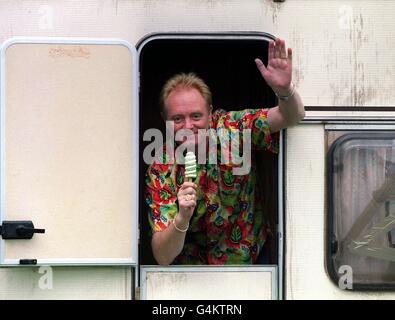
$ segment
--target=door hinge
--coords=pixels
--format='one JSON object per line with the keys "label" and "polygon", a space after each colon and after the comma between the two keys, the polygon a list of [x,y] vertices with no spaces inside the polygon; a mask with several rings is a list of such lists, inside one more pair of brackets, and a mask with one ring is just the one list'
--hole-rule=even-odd
{"label": "door hinge", "polygon": [[141,299],[140,294],[140,287],[135,287],[135,292],[134,299],[137,300],[141,300],[140,297]]}
{"label": "door hinge", "polygon": [[388,234],[390,245],[391,248],[395,248],[395,228],[391,230]]}
{"label": "door hinge", "polygon": [[37,265],[37,259],[20,259],[19,262],[20,265]]}
{"label": "door hinge", "polygon": [[3,221],[0,227],[0,233],[1,237],[5,240],[10,239],[31,239],[35,233],[45,233],[45,229],[35,229],[32,221]]}

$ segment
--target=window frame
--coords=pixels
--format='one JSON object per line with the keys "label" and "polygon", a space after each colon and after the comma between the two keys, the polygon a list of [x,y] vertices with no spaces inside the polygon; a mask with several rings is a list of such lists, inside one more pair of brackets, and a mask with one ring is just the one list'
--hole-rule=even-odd
{"label": "window frame", "polygon": [[[345,133],[333,141],[327,150],[326,159],[327,168],[326,173],[327,182],[326,184],[327,190],[326,203],[327,201],[326,236],[326,243],[325,266],[331,280],[335,285],[339,285],[340,275],[335,268],[333,255],[337,252],[339,245],[335,235],[334,188],[334,175],[336,170],[334,166],[334,152],[344,143],[356,138],[360,140],[364,139],[369,140],[378,139],[376,140],[385,139],[391,140],[395,139],[395,127],[387,122],[382,124],[352,125],[353,124],[327,125],[325,128],[326,135],[329,131],[340,131]],[[395,284],[374,282],[370,283],[353,283],[350,291],[391,291],[395,290]],[[392,135],[388,136],[391,131],[393,131]]]}

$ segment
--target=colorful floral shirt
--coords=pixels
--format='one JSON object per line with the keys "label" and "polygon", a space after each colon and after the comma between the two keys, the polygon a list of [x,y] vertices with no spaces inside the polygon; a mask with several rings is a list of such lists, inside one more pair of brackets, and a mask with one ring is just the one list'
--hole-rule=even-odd
{"label": "colorful floral shirt", "polygon": [[[263,210],[263,197],[257,180],[254,159],[252,160],[250,173],[243,175],[234,175],[232,170],[235,165],[230,162],[222,164],[220,160],[215,164],[197,164],[197,176],[194,182],[198,185],[197,192],[197,204],[187,232],[183,250],[175,259],[174,264],[251,264],[255,262],[266,239],[269,230]],[[149,221],[153,232],[159,232],[168,227],[178,212],[177,193],[184,181],[184,166],[176,163],[170,164],[160,164],[155,162],[149,166],[146,176],[146,201],[149,206]],[[246,109],[248,110],[226,112],[222,110],[215,111],[210,120],[210,127],[220,133],[222,129],[232,130],[237,129],[241,131],[245,129],[251,129],[251,137],[252,149],[267,150],[278,153],[278,134],[270,134],[267,118],[268,109]],[[221,155],[220,148],[224,146],[219,139],[217,157]]]}

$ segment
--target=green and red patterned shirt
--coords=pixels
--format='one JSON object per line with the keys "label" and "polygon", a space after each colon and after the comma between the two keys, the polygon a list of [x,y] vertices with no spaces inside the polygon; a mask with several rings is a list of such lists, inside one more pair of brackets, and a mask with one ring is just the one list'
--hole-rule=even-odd
{"label": "green and red patterned shirt", "polygon": [[[253,158],[250,172],[245,175],[234,175],[232,170],[235,165],[231,163],[221,163],[221,141],[218,141],[217,164],[197,164],[197,176],[194,181],[197,185],[197,204],[187,233],[183,250],[174,260],[173,264],[254,264],[264,244],[269,230],[263,210],[263,204],[262,191],[256,181],[255,164]],[[149,166],[146,176],[146,201],[149,206],[149,221],[153,232],[159,232],[167,228],[178,212],[177,193],[184,181],[184,165],[174,164],[159,164],[155,162]],[[267,118],[268,109],[246,109],[248,110],[226,112],[222,110],[215,111],[211,117],[209,127],[219,132],[223,130],[238,130],[251,129],[251,137],[252,149],[267,150],[278,153],[278,134],[270,134]]]}

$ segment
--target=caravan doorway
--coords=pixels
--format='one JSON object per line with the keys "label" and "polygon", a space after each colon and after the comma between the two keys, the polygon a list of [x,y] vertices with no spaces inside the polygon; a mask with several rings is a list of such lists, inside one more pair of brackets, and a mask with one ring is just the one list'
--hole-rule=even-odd
{"label": "caravan doorway", "polygon": [[[170,35],[154,35],[143,40],[138,46],[140,69],[140,178],[140,239],[139,260],[142,265],[155,265],[157,261],[152,257],[150,230],[147,215],[148,208],[144,200],[145,175],[148,165],[142,161],[143,149],[151,142],[144,142],[142,138],[145,131],[150,128],[157,128],[165,133],[165,125],[160,115],[159,98],[161,88],[168,78],[179,72],[193,72],[205,80],[212,92],[214,109],[221,108],[227,110],[240,110],[250,108],[271,108],[277,104],[274,93],[261,76],[255,65],[254,59],[259,58],[266,63],[269,40],[273,37],[265,34],[254,35],[248,34],[205,35],[183,34],[174,34]],[[264,191],[265,201],[265,211],[272,227],[273,235],[267,243],[264,264],[278,264],[278,240],[277,236],[278,220],[278,156],[265,152],[255,152],[258,169],[259,181]]]}

